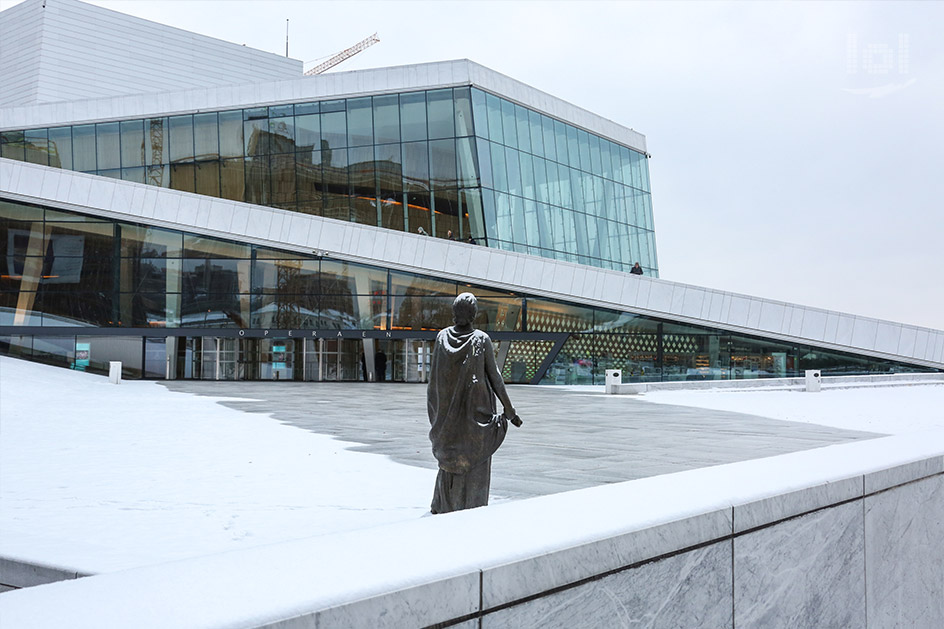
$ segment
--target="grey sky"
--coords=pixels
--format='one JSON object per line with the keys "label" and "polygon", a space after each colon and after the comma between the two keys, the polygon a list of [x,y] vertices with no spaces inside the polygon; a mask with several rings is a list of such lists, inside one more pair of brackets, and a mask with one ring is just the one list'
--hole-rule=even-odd
{"label": "grey sky", "polygon": [[[93,4],[284,55],[286,18],[290,18],[290,56],[307,62],[326,57],[377,31],[382,41],[336,68],[341,71],[466,57],[647,135],[660,270],[665,279],[890,320],[944,329],[944,42],[944,2],[851,3],[387,2],[94,0]],[[0,0],[0,9],[17,3]]]}

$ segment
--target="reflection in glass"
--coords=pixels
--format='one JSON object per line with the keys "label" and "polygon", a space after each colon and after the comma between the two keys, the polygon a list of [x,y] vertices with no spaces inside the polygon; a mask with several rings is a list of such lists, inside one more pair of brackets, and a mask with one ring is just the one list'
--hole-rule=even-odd
{"label": "reflection in glass", "polygon": [[361,98],[347,100],[347,117],[348,129],[347,146],[365,146],[373,143],[373,114],[370,96]]}
{"label": "reflection in glass", "polygon": [[426,96],[423,92],[400,94],[401,141],[406,142],[427,139],[427,119]]}
{"label": "reflection in glass", "polygon": [[220,177],[221,197],[226,199],[241,200],[244,198],[245,188],[244,163],[242,158],[236,159],[229,159],[220,161]]}
{"label": "reflection in glass", "polygon": [[294,122],[294,118],[270,118],[269,123],[269,152],[273,154],[294,152],[296,148]]}
{"label": "reflection in glass", "polygon": [[[169,163],[169,156],[168,125],[167,118],[156,118],[145,120],[145,135],[144,139],[145,147],[145,164],[149,166],[157,166]],[[162,185],[162,184],[148,180],[154,185]]]}
{"label": "reflection in glass", "polygon": [[350,203],[348,161],[348,149],[325,149],[322,153],[323,167],[324,197],[324,216],[346,221],[350,220]]}
{"label": "reflection in glass", "polygon": [[49,158],[49,165],[55,167],[60,167],[66,169],[73,169],[72,148],[72,131],[71,127],[59,127],[50,129],[48,133],[49,149],[50,153]]}
{"label": "reflection in glass", "polygon": [[474,130],[471,95],[470,90],[467,86],[463,88],[454,88],[453,92],[453,96],[455,111],[455,135],[460,137],[473,135]]}
{"label": "reflection in glass", "polygon": [[458,185],[456,163],[456,140],[449,139],[447,140],[434,140],[429,142],[430,158],[430,183],[433,188],[453,188]]}
{"label": "reflection in glass", "polygon": [[333,149],[347,146],[347,131],[346,114],[344,110],[334,112],[323,113],[321,117],[321,145],[322,149]]}
{"label": "reflection in glass", "polygon": [[193,119],[194,129],[195,156],[197,160],[214,160],[219,159],[220,155],[219,128],[217,113],[206,113],[204,114],[196,114]]}
{"label": "reflection in glass", "polygon": [[533,299],[528,298],[527,307],[527,331],[567,332],[580,332],[592,330],[594,322],[592,309],[564,303]]}
{"label": "reflection in glass", "polygon": [[170,167],[170,188],[186,192],[195,192],[195,166],[192,162],[185,164],[172,164]]}
{"label": "reflection in glass", "polygon": [[220,158],[236,158],[244,156],[243,126],[243,114],[240,110],[232,111],[220,112],[218,116],[220,151]]}
{"label": "reflection in glass", "polygon": [[133,120],[120,122],[120,160],[122,168],[127,168],[140,167],[144,165],[145,142],[144,141],[144,122],[141,120]]}
{"label": "reflection in glass", "polygon": [[97,168],[101,170],[114,169],[121,168],[120,157],[119,123],[100,123],[95,125],[96,131],[97,161]]}
{"label": "reflection in glass", "polygon": [[195,193],[203,195],[216,197],[220,196],[220,161],[205,161],[195,163]]}
{"label": "reflection in glass", "polygon": [[45,166],[50,165],[49,143],[46,129],[32,129],[24,131],[24,139],[25,161],[31,163]]}
{"label": "reflection in glass", "polygon": [[171,163],[185,162],[192,162],[195,156],[194,147],[193,116],[189,115],[175,116],[168,118],[170,143],[170,159]]}
{"label": "reflection in glass", "polygon": [[[104,176],[321,215],[397,229],[477,233],[480,243],[490,242],[507,249],[626,270],[630,261],[643,260],[648,274],[657,275],[647,165],[643,154],[478,89],[454,88],[138,120],[3,132],[0,153],[40,164],[60,165]],[[477,192],[467,204],[462,189],[481,186],[509,195],[471,215],[465,209],[482,203]],[[488,225],[499,226],[493,209],[502,211],[501,233],[488,231]],[[422,161],[415,143],[431,138]],[[475,132],[493,142],[472,140]],[[562,208],[588,215],[564,215]]]}
{"label": "reflection in glass", "polygon": [[43,309],[42,325],[57,327],[85,326],[110,327],[114,325],[112,314],[112,293],[73,291],[62,291],[42,290],[39,299]]}
{"label": "reflection in glass", "polygon": [[317,294],[321,292],[320,279],[320,263],[315,260],[300,260],[283,259],[279,260],[257,260],[253,270],[252,291],[257,292],[293,294]]}
{"label": "reflection in glass", "polygon": [[73,159],[75,170],[82,172],[90,172],[96,170],[95,125],[80,125],[73,127]]}
{"label": "reflection in glass", "polygon": [[179,257],[182,245],[182,236],[181,232],[151,227],[121,224],[121,257],[145,257],[149,258],[164,257]]}
{"label": "reflection in glass", "polygon": [[434,139],[452,137],[456,135],[455,124],[455,113],[453,105],[453,96],[451,88],[427,92],[427,107],[429,138]]}
{"label": "reflection in glass", "polygon": [[24,135],[22,131],[8,131],[0,133],[0,157],[22,161],[25,159],[25,146]]}
{"label": "reflection in glass", "polygon": [[368,146],[349,149],[349,177],[352,215],[352,220],[361,224],[378,225],[378,214],[376,192],[375,169],[373,161],[373,147]]}
{"label": "reflection in glass", "polygon": [[400,141],[399,100],[397,95],[387,95],[385,96],[376,96],[372,98],[374,131],[375,143],[380,144]]}
{"label": "reflection in glass", "polygon": [[181,311],[179,327],[216,328],[245,328],[250,327],[250,294],[241,295],[232,293],[220,294],[189,293],[181,294]]}
{"label": "reflection in glass", "polygon": [[266,118],[252,118],[244,121],[243,126],[243,132],[245,143],[245,156],[259,156],[268,154],[269,150],[269,120]]}
{"label": "reflection in glass", "polygon": [[282,208],[294,209],[296,200],[296,169],[294,153],[285,153],[271,156],[270,160],[271,178],[271,205]]}
{"label": "reflection in glass", "polygon": [[296,178],[298,205],[298,211],[310,214],[321,215],[323,210],[324,183],[321,162],[321,150],[303,152],[296,155]]}

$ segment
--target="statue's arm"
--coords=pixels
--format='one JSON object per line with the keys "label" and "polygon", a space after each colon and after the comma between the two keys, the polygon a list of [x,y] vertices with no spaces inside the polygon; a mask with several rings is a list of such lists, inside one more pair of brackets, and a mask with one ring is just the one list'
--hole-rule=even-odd
{"label": "statue's arm", "polygon": [[498,370],[491,341],[487,339],[485,345],[485,372],[492,389],[496,394],[503,405],[505,417],[510,420],[516,417],[516,412],[508,396],[502,377]]}

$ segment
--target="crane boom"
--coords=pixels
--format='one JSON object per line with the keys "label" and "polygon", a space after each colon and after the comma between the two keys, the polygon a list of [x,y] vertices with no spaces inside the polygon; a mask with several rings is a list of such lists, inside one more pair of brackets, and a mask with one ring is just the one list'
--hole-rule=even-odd
{"label": "crane boom", "polygon": [[374,34],[333,56],[324,62],[305,72],[305,76],[317,75],[322,73],[380,41],[379,38],[375,32]]}

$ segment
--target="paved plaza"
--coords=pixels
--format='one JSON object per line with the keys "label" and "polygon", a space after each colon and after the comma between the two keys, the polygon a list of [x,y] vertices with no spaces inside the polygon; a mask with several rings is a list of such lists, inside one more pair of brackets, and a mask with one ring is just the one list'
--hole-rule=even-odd
{"label": "paved plaza", "polygon": [[[504,444],[492,461],[492,501],[526,498],[709,466],[759,458],[879,436],[873,433],[837,429],[813,424],[783,421],[738,413],[650,403],[636,396],[618,396],[539,386],[511,386],[508,393],[525,423],[521,429],[510,428]],[[300,383],[169,381],[162,384],[172,390],[210,396],[248,398],[221,402],[229,407],[249,412],[269,413],[281,422],[362,445],[352,449],[383,455],[403,464],[436,469],[427,435],[429,427],[425,403],[426,385],[389,383]]]}

